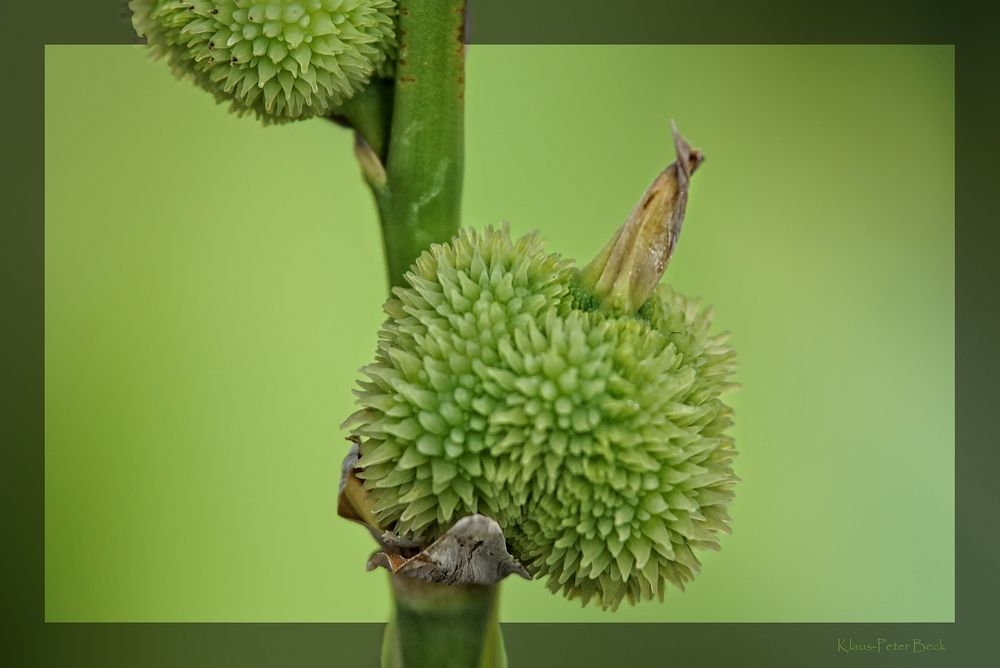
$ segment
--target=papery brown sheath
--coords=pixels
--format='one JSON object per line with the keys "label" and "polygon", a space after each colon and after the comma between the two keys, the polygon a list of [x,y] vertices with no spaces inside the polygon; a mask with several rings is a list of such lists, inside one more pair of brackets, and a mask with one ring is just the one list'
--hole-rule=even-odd
{"label": "papery brown sheath", "polygon": [[607,309],[627,313],[635,313],[652,294],[670,261],[683,225],[691,176],[706,158],[700,150],[692,148],[671,122],[676,160],[666,167],[652,183],[628,218],[594,260],[581,271],[581,281]]}

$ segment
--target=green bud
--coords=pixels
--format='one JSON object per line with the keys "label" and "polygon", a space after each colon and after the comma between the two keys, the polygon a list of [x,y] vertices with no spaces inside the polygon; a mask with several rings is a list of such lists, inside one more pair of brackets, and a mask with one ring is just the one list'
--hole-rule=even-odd
{"label": "green bud", "polygon": [[396,2],[386,0],[131,0],[132,23],[139,36],[146,38],[155,56],[166,57],[176,76],[188,76],[221,101],[229,102],[233,111],[240,114],[252,113],[270,123],[327,114],[365,87],[376,70],[389,70],[386,62],[394,57]]}

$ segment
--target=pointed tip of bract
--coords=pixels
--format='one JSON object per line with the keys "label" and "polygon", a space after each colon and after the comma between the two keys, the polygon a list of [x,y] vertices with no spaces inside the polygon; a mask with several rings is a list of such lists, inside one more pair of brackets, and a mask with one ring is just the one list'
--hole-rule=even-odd
{"label": "pointed tip of bract", "polygon": [[703,151],[693,148],[681,134],[675,122],[672,118],[670,124],[676,159],[677,164],[681,167],[685,177],[689,178],[700,165],[705,161],[706,157]]}

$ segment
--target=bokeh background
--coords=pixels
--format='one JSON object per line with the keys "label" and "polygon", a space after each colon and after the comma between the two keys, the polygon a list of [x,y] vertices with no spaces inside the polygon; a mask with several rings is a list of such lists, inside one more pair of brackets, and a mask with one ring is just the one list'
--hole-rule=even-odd
{"label": "bokeh background", "polygon": [[[476,227],[508,220],[515,235],[538,228],[552,248],[584,262],[596,253],[672,155],[669,118],[709,157],[694,179],[684,232],[665,280],[715,305],[719,329],[730,329],[739,352],[742,389],[734,394],[740,485],[722,552],[703,555],[704,573],[682,594],[610,613],[568,602],[535,583],[509,580],[503,587],[503,621],[953,621],[954,611],[954,51],[944,46],[475,46],[468,49],[466,223]],[[373,544],[364,530],[335,516],[336,484],[346,444],[338,423],[351,412],[356,369],[372,356],[386,288],[375,214],[351,154],[350,133],[322,120],[269,128],[231,116],[205,93],[175,79],[139,47],[47,46],[46,51],[46,612],[48,621],[384,621],[390,609],[386,577],[362,569]]]}

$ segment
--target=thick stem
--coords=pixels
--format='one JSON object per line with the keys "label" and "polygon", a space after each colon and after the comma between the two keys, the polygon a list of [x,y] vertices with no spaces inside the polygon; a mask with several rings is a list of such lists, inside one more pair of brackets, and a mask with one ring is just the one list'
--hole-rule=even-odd
{"label": "thick stem", "polygon": [[386,182],[382,188],[373,188],[380,213],[390,287],[401,285],[405,273],[419,254],[433,243],[447,241],[456,233],[460,224],[463,169],[464,57],[464,24],[465,0],[399,0],[399,45],[391,126],[386,163]]}
{"label": "thick stem", "polygon": [[507,663],[497,616],[497,585],[450,585],[431,583],[404,575],[390,575],[395,606],[392,620],[387,625],[383,642],[382,668],[506,668]]}

